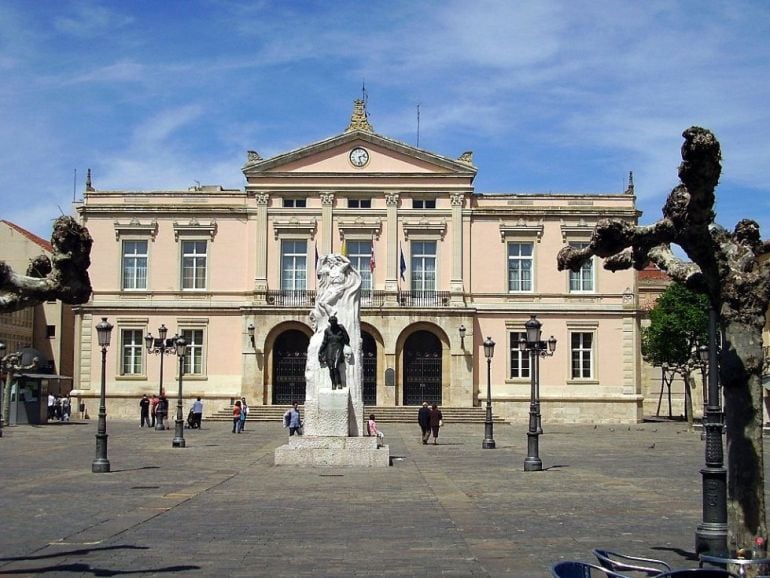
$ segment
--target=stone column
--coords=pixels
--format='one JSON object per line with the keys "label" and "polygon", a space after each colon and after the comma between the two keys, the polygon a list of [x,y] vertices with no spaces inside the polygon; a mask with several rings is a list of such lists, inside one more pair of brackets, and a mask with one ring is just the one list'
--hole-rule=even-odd
{"label": "stone column", "polygon": [[255,301],[258,303],[264,303],[266,298],[267,284],[267,263],[268,241],[267,211],[269,198],[269,193],[257,193],[255,196],[257,206],[256,221],[255,255],[256,260],[255,293]]}
{"label": "stone column", "polygon": [[397,299],[399,272],[399,263],[398,214],[398,209],[399,193],[386,193],[385,197],[387,210],[386,216],[387,238],[386,276],[385,285],[385,304],[393,306],[397,305]]}
{"label": "stone column", "polygon": [[321,193],[320,196],[322,205],[321,232],[321,246],[319,250],[319,255],[326,255],[332,252],[333,228],[333,205],[335,196],[334,193]]}
{"label": "stone column", "polygon": [[463,223],[462,214],[464,203],[464,193],[454,193],[450,196],[451,204],[452,244],[452,272],[450,282],[450,292],[452,305],[459,306],[464,306],[463,265]]}

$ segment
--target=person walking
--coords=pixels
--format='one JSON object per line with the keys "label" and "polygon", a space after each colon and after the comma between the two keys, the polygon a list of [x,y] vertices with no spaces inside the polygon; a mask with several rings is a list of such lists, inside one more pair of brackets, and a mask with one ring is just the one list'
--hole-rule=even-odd
{"label": "person walking", "polygon": [[245,397],[241,397],[241,403],[240,430],[243,431],[245,430],[245,426],[246,420],[248,416],[249,410]]}
{"label": "person walking", "polygon": [[159,402],[157,395],[153,394],[150,403],[151,426],[150,427],[154,428],[156,424],[157,411],[157,407]]}
{"label": "person walking", "polygon": [[139,404],[140,406],[140,427],[144,427],[146,422],[147,426],[151,428],[149,415],[150,411],[150,401],[147,395],[145,393],[140,400]]}
{"label": "person walking", "polygon": [[241,433],[241,412],[242,414],[241,401],[237,399],[233,407],[233,414],[232,412],[233,420],[233,426],[232,433]]}
{"label": "person walking", "polygon": [[202,424],[202,420],[203,406],[201,399],[201,397],[197,397],[196,401],[192,405],[191,409],[193,416],[191,427],[194,428],[200,429]]}
{"label": "person walking", "polygon": [[432,444],[437,445],[437,440],[439,436],[439,432],[440,428],[443,424],[443,417],[442,413],[438,408],[436,404],[431,405],[430,418],[430,426],[434,440]]}
{"label": "person walking", "polygon": [[55,401],[55,397],[53,393],[49,393],[47,399],[47,419],[51,421],[54,417]]}
{"label": "person walking", "polygon": [[167,417],[169,404],[165,394],[158,398],[159,400],[156,409],[156,415],[158,422],[157,429],[162,430],[168,429],[167,428],[165,421]]}
{"label": "person walking", "polygon": [[284,417],[284,427],[289,427],[289,436],[297,435],[301,435],[302,422],[300,412],[298,408],[298,403],[295,401],[290,409],[285,412]]}
{"label": "person walking", "polygon": [[427,402],[425,400],[418,412],[418,423],[421,429],[422,439],[422,444],[427,444],[430,437],[431,432],[430,421],[430,414],[431,412]]}
{"label": "person walking", "polygon": [[375,417],[375,414],[370,414],[369,419],[367,423],[367,428],[369,436],[377,437],[377,446],[379,447],[383,445],[384,434],[378,429]]}
{"label": "person walking", "polygon": [[69,393],[62,397],[62,412],[61,421],[66,422],[70,421],[71,409],[71,399]]}

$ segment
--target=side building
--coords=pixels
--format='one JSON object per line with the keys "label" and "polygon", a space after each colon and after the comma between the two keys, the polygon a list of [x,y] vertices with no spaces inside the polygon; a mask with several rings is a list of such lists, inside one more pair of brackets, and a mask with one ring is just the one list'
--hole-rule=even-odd
{"label": "side building", "polygon": [[[472,185],[477,172],[470,152],[454,160],[374,133],[361,102],[357,100],[348,128],[341,134],[268,159],[251,150],[243,168],[246,184],[244,191],[204,185],[181,191],[101,191],[89,186],[76,210],[94,238],[91,272],[94,293],[91,302],[78,308],[76,388],[85,400],[98,398],[101,366],[94,325],[104,316],[115,326],[107,360],[107,396],[110,415],[136,415],[138,396],[160,392],[160,358],[147,352],[144,337],[163,326],[189,343],[183,376],[186,400],[202,396],[208,413],[226,407],[234,398],[246,397],[250,405],[283,405],[303,400],[305,356],[312,330],[308,315],[314,304],[316,256],[336,251],[345,254],[362,274],[362,331],[365,404],[376,406],[418,405],[424,400],[451,407],[474,407],[486,399],[487,363],[481,343],[489,336],[497,343],[489,374],[495,414],[523,421],[529,410],[531,382],[530,359],[517,345],[532,314],[543,324],[543,339],[557,338],[556,353],[539,364],[543,419],[564,422],[633,422],[642,418],[636,276],[633,271],[609,273],[593,260],[576,273],[556,270],[556,254],[566,244],[587,243],[597,220],[607,217],[638,221],[633,188],[617,194],[478,194]],[[175,398],[177,364],[168,356],[165,362],[164,390]]]}

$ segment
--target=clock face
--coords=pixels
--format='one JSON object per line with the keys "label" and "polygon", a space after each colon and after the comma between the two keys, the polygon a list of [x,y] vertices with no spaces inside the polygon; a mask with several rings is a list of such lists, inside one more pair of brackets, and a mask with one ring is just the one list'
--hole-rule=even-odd
{"label": "clock face", "polygon": [[362,167],[368,163],[369,158],[369,154],[367,150],[361,147],[356,147],[350,152],[349,157],[350,161],[354,166],[358,167]]}

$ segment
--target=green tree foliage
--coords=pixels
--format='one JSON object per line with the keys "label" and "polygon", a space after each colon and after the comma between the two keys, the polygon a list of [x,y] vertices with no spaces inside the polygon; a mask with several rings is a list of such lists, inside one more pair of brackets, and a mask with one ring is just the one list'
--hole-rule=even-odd
{"label": "green tree foliage", "polygon": [[650,312],[650,325],[642,331],[642,354],[647,362],[657,366],[667,365],[682,373],[682,369],[692,366],[695,351],[698,346],[708,342],[708,297],[701,293],[696,293],[682,284],[675,282],[667,287]]}

